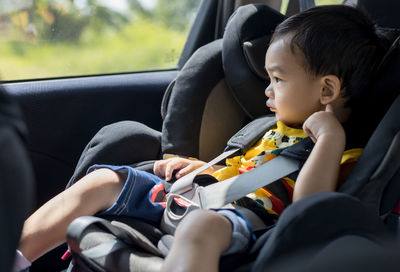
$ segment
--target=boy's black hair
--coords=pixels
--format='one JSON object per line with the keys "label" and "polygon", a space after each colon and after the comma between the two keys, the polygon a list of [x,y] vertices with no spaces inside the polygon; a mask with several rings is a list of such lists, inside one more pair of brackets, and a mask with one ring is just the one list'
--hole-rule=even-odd
{"label": "boy's black hair", "polygon": [[[316,76],[332,74],[337,76],[341,81],[343,90],[342,95],[349,98],[346,106],[352,107],[352,112],[357,112],[351,116],[349,121],[344,125],[346,130],[351,127],[354,133],[355,126],[359,126],[364,113],[371,110],[363,106],[363,101],[368,92],[369,84],[387,49],[387,44],[378,35],[374,24],[363,11],[354,7],[342,5],[329,5],[315,7],[290,17],[276,27],[270,43],[289,34],[291,50],[295,52],[300,51],[304,57],[304,66],[307,72]],[[364,129],[361,140],[359,132],[348,135],[348,145],[352,146],[355,142],[364,145],[372,132]],[[376,124],[368,124],[374,128]]]}
{"label": "boy's black hair", "polygon": [[375,26],[366,14],[357,8],[343,5],[328,5],[326,6],[318,6],[292,16],[277,26],[273,35],[271,42],[287,34],[291,35],[291,48],[293,52],[298,48],[303,54],[305,59],[304,66],[309,73],[316,76],[332,74],[338,76],[346,92],[342,94],[350,97],[350,103],[355,102],[360,92],[364,91],[368,84],[367,79],[372,75],[385,52],[381,39],[377,36]]}

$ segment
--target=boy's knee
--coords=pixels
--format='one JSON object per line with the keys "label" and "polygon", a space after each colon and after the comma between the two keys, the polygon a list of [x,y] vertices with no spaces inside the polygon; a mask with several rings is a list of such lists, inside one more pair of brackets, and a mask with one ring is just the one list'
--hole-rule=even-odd
{"label": "boy's knee", "polygon": [[232,226],[229,220],[225,217],[211,210],[195,210],[187,215],[178,226],[176,234],[184,239],[188,242],[196,243],[209,241],[218,238],[227,233],[229,233],[228,237],[230,237],[232,230]]}
{"label": "boy's knee", "polygon": [[85,196],[85,194],[81,195],[84,197],[91,198],[91,199],[96,198],[102,203],[103,203],[100,208],[103,209],[107,208],[113,204],[116,200],[124,185],[125,181],[125,177],[118,173],[110,169],[106,168],[99,168],[89,173],[86,177],[89,186]]}
{"label": "boy's knee", "polygon": [[118,184],[123,184],[125,180],[125,177],[124,177],[120,174],[119,173],[107,168],[100,168],[93,171],[86,175],[90,178],[90,180],[93,184],[93,186],[102,187],[109,185],[112,186]]}

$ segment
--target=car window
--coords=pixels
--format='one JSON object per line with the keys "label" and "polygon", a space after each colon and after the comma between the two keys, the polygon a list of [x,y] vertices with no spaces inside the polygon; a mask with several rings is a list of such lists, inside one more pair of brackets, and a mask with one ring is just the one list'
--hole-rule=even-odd
{"label": "car window", "polygon": [[[316,0],[314,1],[316,6],[321,5],[326,5],[339,4],[343,4],[344,2],[344,0]],[[286,12],[289,2],[289,0],[282,0],[281,9],[280,8],[281,13],[286,14]]]}
{"label": "car window", "polygon": [[328,5],[337,4],[341,4],[345,1],[343,0],[315,0],[315,5]]}
{"label": "car window", "polygon": [[176,66],[190,27],[195,16],[200,0],[91,0],[0,0],[0,80],[13,80],[113,73],[167,69],[173,68]]}

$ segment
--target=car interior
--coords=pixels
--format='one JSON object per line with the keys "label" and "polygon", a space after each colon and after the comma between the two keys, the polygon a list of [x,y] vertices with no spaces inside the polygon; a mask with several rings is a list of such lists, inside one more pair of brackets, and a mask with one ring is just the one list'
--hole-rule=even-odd
{"label": "car interior", "polygon": [[[265,105],[264,91],[268,81],[264,66],[265,47],[276,24],[284,17],[279,11],[282,1],[278,0],[250,1],[202,0],[176,69],[157,71],[9,82],[4,82],[3,87],[20,106],[27,129],[26,144],[28,163],[33,167],[28,177],[17,177],[26,185],[21,185],[28,192],[33,191],[33,204],[26,204],[30,213],[56,194],[62,191],[71,179],[80,177],[91,162],[79,161],[83,150],[90,155],[90,142],[96,140],[97,132],[114,133],[114,124],[122,124],[126,129],[151,132],[151,144],[155,149],[148,154],[134,155],[129,159],[123,157],[115,161],[111,153],[104,154],[104,160],[97,163],[114,163],[135,164],[146,169],[164,154],[176,154],[195,157],[207,162],[223,151],[226,143],[233,134],[252,120],[269,113]],[[397,100],[382,125],[385,129],[372,137],[387,139],[382,145],[387,152],[370,160],[377,151],[372,149],[358,165],[350,178],[355,182],[346,183],[339,191],[363,198],[367,204],[379,206],[377,213],[390,220],[390,227],[395,229],[400,227],[398,223],[400,212],[391,212],[400,198],[396,181],[399,175],[398,140],[398,125],[395,120],[399,109]],[[385,90],[391,102],[396,99],[400,85],[396,72],[400,64],[399,33],[400,21],[397,12],[400,6],[398,1],[351,0],[344,3],[361,6],[370,14],[391,44],[373,88]],[[66,249],[64,244],[33,263],[31,271],[62,271],[69,263],[59,259]],[[286,16],[311,7],[314,1],[290,0]],[[386,100],[377,102],[388,106],[381,112],[370,112],[381,119],[391,104]],[[141,149],[142,139],[132,142],[132,153]],[[382,190],[378,200],[370,191]],[[245,11],[237,15],[237,9],[246,5]],[[114,149],[118,143],[112,143],[107,148]],[[367,166],[370,170],[359,175]],[[80,163],[83,169],[74,170]],[[21,219],[13,224],[21,226]],[[391,137],[382,136],[390,131]],[[16,188],[3,190],[16,192]],[[14,251],[16,241],[11,242]],[[20,214],[26,216],[26,210]],[[381,185],[383,178],[386,184]]]}

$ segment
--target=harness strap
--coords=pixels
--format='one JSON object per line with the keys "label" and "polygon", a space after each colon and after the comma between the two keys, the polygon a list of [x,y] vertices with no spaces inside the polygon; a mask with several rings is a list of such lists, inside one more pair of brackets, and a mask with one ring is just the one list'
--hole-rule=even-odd
{"label": "harness strap", "polygon": [[266,163],[250,171],[223,181],[215,183],[205,187],[198,187],[197,192],[199,196],[200,206],[206,209],[223,207],[227,204],[237,200],[250,193],[256,190],[293,173],[299,170],[300,166],[298,160],[283,156],[279,156]]}
{"label": "harness strap", "polygon": [[[206,209],[227,207],[226,205],[241,198],[246,195],[258,189],[293,173],[300,169],[310,153],[314,145],[311,139],[308,137],[298,143],[282,151],[279,156],[256,168],[250,171],[229,179],[212,184],[204,187],[193,184],[193,180],[196,175],[218,162],[240,150],[240,148],[231,150],[223,153],[209,163],[176,181],[173,185],[179,184],[171,189],[169,194],[167,194],[167,203],[161,223],[160,229],[167,233],[173,234],[177,225],[186,214],[192,210],[200,208]],[[264,227],[257,216],[252,215],[249,219],[251,223],[260,228]],[[192,176],[185,180],[184,177]],[[175,201],[180,198],[183,201]]]}
{"label": "harness strap", "polygon": [[232,149],[224,152],[206,164],[179,179],[174,183],[172,185],[169,191],[171,193],[177,194],[181,194],[187,191],[192,189],[193,180],[198,174],[202,172],[221,161],[227,158],[240,150],[239,148],[235,148],[237,149]]}

